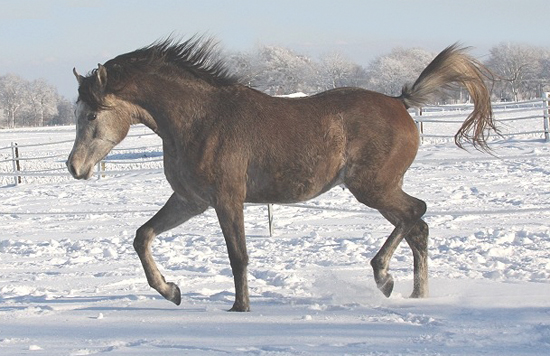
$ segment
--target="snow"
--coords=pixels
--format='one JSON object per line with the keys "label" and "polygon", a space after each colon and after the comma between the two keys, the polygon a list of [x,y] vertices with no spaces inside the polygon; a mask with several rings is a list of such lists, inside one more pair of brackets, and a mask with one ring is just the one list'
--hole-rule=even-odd
{"label": "snow", "polygon": [[279,97],[294,98],[300,98],[308,96],[308,95],[302,92],[298,92],[294,93],[285,95],[278,95]]}
{"label": "snow", "polygon": [[[228,313],[233,301],[233,281],[222,235],[212,209],[158,238],[153,246],[154,256],[165,277],[181,286],[182,304],[176,307],[149,288],[132,243],[135,230],[162,206],[171,193],[160,168],[158,138],[145,134],[144,127],[133,127],[131,134],[110,159],[136,162],[127,169],[85,182],[71,180],[68,175],[43,178],[27,177],[19,186],[5,185],[0,188],[0,355],[87,355],[100,354],[127,355],[544,355],[550,348],[550,145],[537,137],[508,137],[491,143],[497,157],[458,149],[448,140],[426,141],[405,179],[405,191],[428,202],[426,220],[430,228],[430,298],[421,300],[407,298],[412,290],[412,254],[404,243],[392,258],[391,271],[396,280],[394,294],[387,300],[376,288],[369,263],[392,228],[379,214],[358,204],[346,189],[337,188],[312,201],[296,206],[274,206],[275,237],[268,237],[267,208],[250,204],[244,211],[250,260],[249,273],[252,313]],[[52,156],[61,170],[70,149],[75,128],[0,131],[0,148],[15,140],[22,144],[69,141],[61,145],[28,147],[23,153],[26,157]],[[45,160],[23,162],[43,170]]]}

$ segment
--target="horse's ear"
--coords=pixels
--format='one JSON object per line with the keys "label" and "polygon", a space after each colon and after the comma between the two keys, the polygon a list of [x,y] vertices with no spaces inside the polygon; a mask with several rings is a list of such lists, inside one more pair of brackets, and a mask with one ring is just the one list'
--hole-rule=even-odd
{"label": "horse's ear", "polygon": [[73,73],[75,76],[79,85],[79,87],[82,83],[84,79],[84,77],[77,72],[75,67],[74,69],[73,67]]}
{"label": "horse's ear", "polygon": [[96,72],[97,80],[100,87],[100,88],[105,89],[107,82],[107,71],[105,67],[103,65],[99,64],[98,63],[98,68]]}

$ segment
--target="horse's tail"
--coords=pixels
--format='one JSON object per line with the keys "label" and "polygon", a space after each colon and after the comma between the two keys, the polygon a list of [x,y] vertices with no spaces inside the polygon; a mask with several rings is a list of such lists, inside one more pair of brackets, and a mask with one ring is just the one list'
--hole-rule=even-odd
{"label": "horse's tail", "polygon": [[467,89],[474,103],[474,109],[467,118],[455,136],[455,142],[461,149],[464,141],[472,143],[475,148],[485,151],[490,151],[486,141],[489,129],[498,133],[493,117],[490,98],[490,94],[484,81],[491,73],[479,62],[466,53],[467,48],[459,48],[457,44],[453,44],[445,49],[426,67],[412,86],[405,85],[399,98],[407,107],[420,107],[426,104],[434,94],[457,85],[461,85]]}

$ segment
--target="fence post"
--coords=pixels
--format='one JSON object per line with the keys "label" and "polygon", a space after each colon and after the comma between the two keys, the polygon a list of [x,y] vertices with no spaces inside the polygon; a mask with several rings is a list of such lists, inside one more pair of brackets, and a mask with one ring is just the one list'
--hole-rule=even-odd
{"label": "fence post", "polygon": [[12,142],[11,144],[12,154],[12,159],[14,175],[14,181],[16,186],[20,183],[22,182],[21,178],[22,177],[16,174],[21,170],[19,158],[19,152],[17,143]]}
{"label": "fence post", "polygon": [[105,178],[106,164],[104,160],[102,160],[97,163],[97,179]]}
{"label": "fence post", "polygon": [[273,228],[274,230],[273,221],[273,204],[269,204],[267,205],[268,209],[268,214],[269,232],[269,236],[272,237],[273,235]]}
{"label": "fence post", "polygon": [[549,122],[550,114],[549,110],[550,110],[548,103],[548,100],[550,96],[550,92],[544,92],[543,95],[543,115],[544,133],[545,141],[550,141],[550,137]]}
{"label": "fence post", "polygon": [[421,140],[421,144],[423,144],[423,123],[421,120],[422,112],[422,108],[415,108],[414,115],[415,116],[414,120],[416,124],[419,134]]}

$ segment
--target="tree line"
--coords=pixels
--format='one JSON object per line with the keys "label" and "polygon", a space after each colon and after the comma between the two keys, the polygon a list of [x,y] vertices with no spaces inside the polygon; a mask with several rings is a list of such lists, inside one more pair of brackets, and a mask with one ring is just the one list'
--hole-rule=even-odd
{"label": "tree line", "polygon": [[42,79],[31,81],[26,80],[14,74],[8,74],[0,77],[0,128],[30,127],[35,126],[67,125],[74,123],[73,103],[58,94],[57,89]]}
{"label": "tree line", "polygon": [[[377,57],[365,66],[355,63],[338,52],[332,52],[315,59],[280,46],[258,45],[254,50],[247,52],[231,52],[222,54],[230,70],[245,84],[272,95],[282,95],[300,92],[311,94],[338,87],[360,87],[391,95],[399,95],[404,84],[413,82],[436,54],[419,48],[395,48],[389,53]],[[488,56],[483,62],[493,74],[486,79],[492,91],[493,101],[515,101],[540,97],[544,91],[550,91],[550,50],[524,44],[503,43],[491,48]],[[74,123],[74,104],[57,93],[57,89],[43,80],[27,81],[14,74],[0,75],[0,128],[11,128],[23,126],[67,125]],[[454,103],[467,102],[469,98],[464,90],[458,90],[447,93],[444,97],[435,98],[435,103]]]}
{"label": "tree line", "polygon": [[[301,92],[311,94],[337,87],[350,86],[361,87],[394,96],[399,95],[404,84],[414,82],[422,70],[426,67],[436,54],[420,48],[394,48],[390,53],[382,55],[374,59],[366,66],[359,65],[337,52],[327,54],[316,60],[283,47],[261,45],[251,52],[239,52],[230,54],[228,62],[233,71],[244,80],[246,84],[272,95],[280,95]],[[493,100],[517,101],[540,97],[544,91],[550,91],[550,50],[524,44],[502,43],[490,49],[488,57],[481,61],[491,71],[486,82],[491,89]],[[467,93],[462,90],[450,91],[446,96],[434,99],[441,103],[452,103],[468,101]]]}

